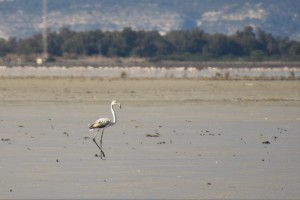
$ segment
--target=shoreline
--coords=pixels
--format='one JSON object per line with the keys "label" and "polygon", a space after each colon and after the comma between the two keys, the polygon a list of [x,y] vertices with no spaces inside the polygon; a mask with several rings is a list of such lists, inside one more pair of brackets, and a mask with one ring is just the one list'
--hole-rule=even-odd
{"label": "shoreline", "polygon": [[133,78],[138,79],[179,79],[224,80],[300,80],[300,68],[292,67],[270,68],[272,67],[264,68],[250,68],[244,67],[240,68],[230,67],[226,68],[209,66],[204,68],[182,66],[178,67],[157,67],[153,66],[145,67],[138,66],[128,67],[116,66],[112,67],[108,66],[75,66],[16,66],[14,67],[0,66],[0,78],[12,78],[19,77],[23,78],[42,77],[60,77],[93,78],[116,78],[129,79]]}

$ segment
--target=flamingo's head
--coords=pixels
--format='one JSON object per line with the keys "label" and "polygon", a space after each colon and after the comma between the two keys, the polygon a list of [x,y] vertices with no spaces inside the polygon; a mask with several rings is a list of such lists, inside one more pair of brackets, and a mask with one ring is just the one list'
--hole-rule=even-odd
{"label": "flamingo's head", "polygon": [[114,105],[118,105],[121,110],[121,104],[115,100],[113,100],[111,104],[113,106]]}

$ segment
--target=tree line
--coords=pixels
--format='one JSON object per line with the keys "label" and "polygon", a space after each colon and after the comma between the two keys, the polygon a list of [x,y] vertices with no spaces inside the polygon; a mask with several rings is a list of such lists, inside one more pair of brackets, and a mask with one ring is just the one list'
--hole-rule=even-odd
{"label": "tree line", "polygon": [[[190,30],[177,30],[171,31],[165,34],[161,34],[157,31],[136,31],[129,28],[125,28],[121,31],[107,31],[97,30],[77,32],[67,27],[64,27],[58,31],[48,31],[48,52],[51,57],[63,57],[67,55],[83,56],[93,56],[98,55],[110,57],[136,57],[149,58],[153,60],[177,60],[181,61],[190,60],[194,61],[223,60],[251,60],[255,61],[268,60],[282,60],[291,61],[300,60],[300,42],[291,40],[287,37],[275,37],[271,34],[259,29],[254,29],[248,26],[231,35],[226,35],[221,33],[209,34],[198,28]],[[28,38],[18,38],[0,39],[0,58],[9,55],[37,55],[43,53],[42,35],[38,34]]]}

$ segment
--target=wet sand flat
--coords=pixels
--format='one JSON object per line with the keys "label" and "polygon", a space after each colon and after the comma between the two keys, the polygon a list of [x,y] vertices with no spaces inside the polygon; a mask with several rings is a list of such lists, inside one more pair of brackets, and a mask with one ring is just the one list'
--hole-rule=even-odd
{"label": "wet sand flat", "polygon": [[[5,199],[18,198],[137,198],[185,198],[189,199],[214,198],[245,198],[296,199],[300,197],[300,176],[299,172],[300,164],[300,134],[299,83],[291,81],[208,81],[186,80],[147,80],[71,79],[0,79],[0,111],[0,143],[1,147],[0,168],[0,197]],[[104,161],[94,155],[99,152],[92,140],[94,133],[88,131],[88,125],[100,116],[111,117],[109,106],[110,100],[115,98],[122,102],[122,110],[116,109],[118,120],[117,125],[106,130],[103,141],[103,147],[107,157]],[[146,137],[146,135],[159,133],[159,137]]]}
{"label": "wet sand flat", "polygon": [[231,103],[264,102],[268,104],[280,103],[299,104],[300,100],[300,86],[299,81],[249,81],[245,80],[235,81],[185,79],[117,79],[81,78],[0,78],[0,102],[5,103],[22,103],[27,102],[40,103],[44,103],[48,102],[52,103],[63,102],[108,104],[106,103],[112,99],[118,99],[124,103],[129,104],[149,105],[158,104],[171,104],[212,103],[218,102],[221,103]]}

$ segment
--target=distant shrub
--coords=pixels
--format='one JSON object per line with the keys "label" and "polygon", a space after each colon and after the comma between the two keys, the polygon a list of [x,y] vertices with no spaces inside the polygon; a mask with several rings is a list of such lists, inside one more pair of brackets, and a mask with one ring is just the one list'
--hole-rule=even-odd
{"label": "distant shrub", "polygon": [[125,78],[127,78],[127,74],[124,70],[123,73],[122,71],[120,77],[124,79]]}

